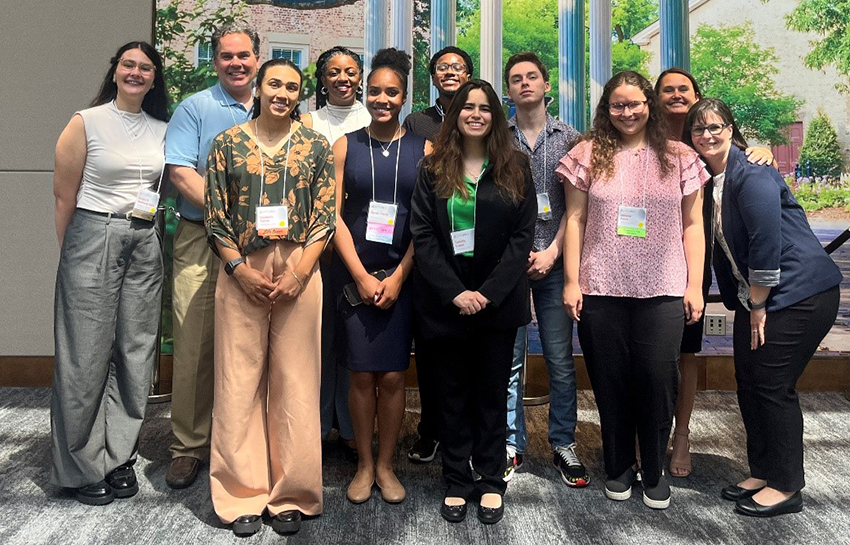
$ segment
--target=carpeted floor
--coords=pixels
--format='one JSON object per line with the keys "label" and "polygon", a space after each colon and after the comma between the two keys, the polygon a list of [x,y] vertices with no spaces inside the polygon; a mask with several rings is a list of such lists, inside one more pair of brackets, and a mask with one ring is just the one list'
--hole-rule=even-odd
{"label": "carpeted floor", "polygon": [[70,544],[272,543],[448,545],[494,544],[637,543],[712,543],[735,544],[766,543],[850,544],[850,401],[841,393],[803,393],[807,472],[804,512],[762,521],[734,515],[731,503],[719,499],[719,488],[745,476],[743,429],[733,392],[700,392],[691,431],[695,470],[690,478],[673,480],[673,501],[668,511],[653,511],[642,504],[639,484],[627,502],[610,502],[602,494],[601,448],[597,416],[591,392],[580,392],[578,437],[580,454],[591,472],[592,482],[587,489],[575,490],[564,487],[551,463],[551,453],[546,439],[547,407],[527,408],[530,434],[526,463],[508,487],[505,520],[489,528],[479,523],[472,512],[465,522],[453,525],[443,521],[437,510],[443,494],[439,462],[421,466],[409,464],[403,454],[415,439],[417,394],[411,391],[397,458],[398,475],[409,491],[407,500],[399,506],[381,502],[378,492],[364,505],[351,505],[345,498],[345,487],[355,471],[333,444],[326,447],[324,516],[305,522],[300,533],[286,540],[266,525],[258,534],[241,542],[219,524],[211,505],[206,471],[191,489],[173,492],[165,485],[164,476],[169,458],[170,426],[167,405],[151,405],[141,438],[140,457],[136,466],[142,488],[136,497],[99,508],[80,505],[65,492],[48,484],[50,456],[49,390],[0,388],[0,544]]}

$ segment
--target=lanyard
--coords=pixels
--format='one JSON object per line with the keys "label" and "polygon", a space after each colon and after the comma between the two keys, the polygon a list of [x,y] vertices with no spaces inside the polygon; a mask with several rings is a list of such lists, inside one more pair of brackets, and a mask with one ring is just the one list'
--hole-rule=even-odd
{"label": "lanyard", "polygon": [[[259,202],[258,206],[262,206],[262,197],[264,193],[264,161],[263,152],[260,146],[259,137],[257,118],[254,119],[255,141],[259,158],[261,175],[261,183],[259,197]],[[288,165],[294,121],[290,119],[290,128],[287,137],[287,149],[284,167],[283,185],[282,189],[281,203],[282,205],[286,196],[286,185],[288,170]]]}
{"label": "lanyard", "polygon": [[[482,165],[482,169],[477,178],[473,181],[473,185],[475,185],[476,189],[473,199],[473,229],[475,228],[477,221],[477,199],[479,191],[478,188],[478,184],[486,169],[486,163]],[[455,222],[454,205],[455,199],[454,195],[449,201],[450,222],[451,226],[451,231],[455,232]]]}
{"label": "lanyard", "polygon": [[440,116],[443,121],[445,120],[445,113],[442,107],[438,101],[435,105],[435,107],[437,112]]}
{"label": "lanyard", "polygon": [[[646,210],[646,191],[648,171],[648,167],[650,159],[648,152],[647,151],[643,180],[642,208]],[[625,176],[625,169],[621,169],[619,177],[620,181],[620,201],[622,207],[625,200],[624,195],[624,186],[623,179]]]}
{"label": "lanyard", "polygon": [[[134,151],[136,153],[139,163],[139,175],[140,191],[144,188],[143,170],[143,162],[142,157],[138,150],[130,130],[126,123],[124,114],[117,106],[114,99],[112,103],[118,113],[122,125]],[[156,186],[155,192],[158,193],[161,185],[165,169],[165,159],[163,154],[163,164],[160,176]],[[141,114],[149,131],[154,134],[144,110],[142,110]]]}
{"label": "lanyard", "polygon": [[[368,126],[366,132],[370,139],[369,147],[370,153],[370,157],[372,188],[372,201],[376,201],[375,190],[375,175],[374,158],[373,154],[374,150],[371,141],[376,140],[380,146],[380,141],[371,137],[371,132]],[[397,154],[395,164],[394,191],[393,192],[393,204],[396,205],[397,195],[397,191],[398,169],[401,144],[401,138],[396,139],[398,143],[397,148]],[[396,136],[398,136],[402,126],[400,124],[396,132]],[[390,147],[392,142],[391,140]]]}

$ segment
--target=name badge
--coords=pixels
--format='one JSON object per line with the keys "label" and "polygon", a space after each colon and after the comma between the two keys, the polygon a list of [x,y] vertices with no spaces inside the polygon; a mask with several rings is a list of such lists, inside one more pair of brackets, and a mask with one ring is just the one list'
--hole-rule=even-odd
{"label": "name badge", "polygon": [[539,193],[536,195],[537,199],[537,209],[538,219],[545,220],[551,220],[553,216],[550,204],[549,195],[546,193]]}
{"label": "name badge", "polygon": [[450,232],[454,254],[458,255],[471,252],[474,252],[474,240],[475,228],[468,229]]}
{"label": "name badge", "polygon": [[646,208],[637,207],[619,206],[618,220],[617,225],[617,235],[646,238]]}
{"label": "name badge", "polygon": [[376,201],[370,201],[367,217],[366,240],[369,241],[384,244],[392,244],[397,212],[397,205],[390,203],[383,203]]}
{"label": "name badge", "polygon": [[255,211],[256,227],[258,235],[263,237],[272,236],[283,236],[287,234],[289,225],[288,216],[288,206],[282,205],[276,206],[256,206]]}
{"label": "name badge", "polygon": [[156,213],[160,195],[157,193],[143,188],[139,193],[135,202],[131,213],[132,217],[138,218],[148,221],[152,221]]}

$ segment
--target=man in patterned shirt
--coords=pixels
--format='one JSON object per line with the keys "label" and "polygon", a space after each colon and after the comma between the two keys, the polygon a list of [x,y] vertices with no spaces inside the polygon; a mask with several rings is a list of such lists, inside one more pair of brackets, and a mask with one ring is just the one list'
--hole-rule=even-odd
{"label": "man in patterned shirt", "polygon": [[[538,211],[533,247],[528,260],[528,273],[544,355],[550,379],[549,441],[553,448],[554,463],[566,485],[572,487],[586,487],[590,479],[576,453],[575,430],[577,419],[575,371],[572,349],[573,324],[562,308],[562,294],[564,283],[562,254],[565,228],[565,203],[564,188],[555,172],[559,159],[565,155],[580,135],[575,129],[546,113],[545,96],[550,89],[548,71],[534,52],[514,54],[507,62],[504,73],[508,95],[516,106],[516,115],[509,120],[509,126],[515,136],[518,147],[529,155],[537,195]],[[514,359],[508,390],[507,461],[504,479],[508,482],[523,462],[523,455],[526,445],[526,429],[522,401],[521,383],[526,346],[527,327],[519,328],[514,351]]]}

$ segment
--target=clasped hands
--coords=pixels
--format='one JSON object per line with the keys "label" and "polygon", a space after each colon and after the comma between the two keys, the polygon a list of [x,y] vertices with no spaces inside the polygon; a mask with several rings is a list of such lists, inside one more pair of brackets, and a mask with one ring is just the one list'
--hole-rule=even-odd
{"label": "clasped hands", "polygon": [[280,297],[284,300],[291,300],[297,297],[303,289],[301,284],[289,270],[279,277],[277,281],[272,281],[260,271],[251,268],[246,265],[237,267],[234,271],[234,275],[243,291],[253,302],[261,305],[277,301]]}
{"label": "clasped hands", "polygon": [[380,280],[370,274],[366,274],[355,280],[358,291],[362,301],[367,305],[373,305],[378,308],[384,310],[391,308],[395,303],[399,296],[402,284],[400,273],[394,273],[384,279]]}
{"label": "clasped hands", "polygon": [[455,297],[451,302],[460,309],[460,315],[472,315],[484,309],[491,301],[477,291],[465,290]]}

